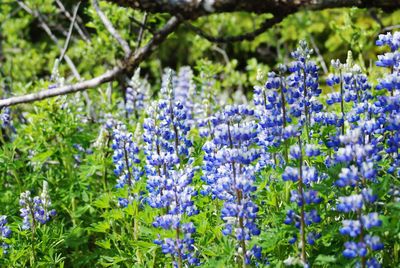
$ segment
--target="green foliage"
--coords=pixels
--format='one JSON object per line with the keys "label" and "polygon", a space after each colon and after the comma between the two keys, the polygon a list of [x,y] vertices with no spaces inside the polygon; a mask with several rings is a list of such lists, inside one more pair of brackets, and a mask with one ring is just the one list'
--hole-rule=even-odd
{"label": "green foliage", "polygon": [[[117,207],[117,199],[122,193],[114,188],[116,180],[111,162],[110,137],[101,128],[106,113],[126,122],[137,138],[141,134],[136,125],[143,122],[143,115],[128,120],[119,107],[123,100],[124,83],[113,82],[90,91],[91,104],[87,103],[82,93],[47,100],[14,108],[12,114],[15,124],[15,132],[0,133],[0,215],[7,214],[14,236],[8,241],[12,248],[9,255],[1,255],[0,267],[170,267],[171,261],[153,242],[159,232],[164,238],[173,234],[152,228],[153,219],[159,212],[136,202],[124,209]],[[167,66],[178,67],[188,64],[194,67],[198,88],[207,80],[216,79],[213,87],[214,93],[229,95],[227,103],[242,97],[237,92],[249,95],[258,78],[270,71],[279,61],[288,62],[289,52],[300,39],[308,39],[320,52],[320,62],[334,58],[345,59],[348,50],[353,50],[355,59],[366,69],[372,70],[375,50],[373,43],[381,27],[364,9],[334,9],[319,12],[303,11],[288,17],[282,23],[259,36],[255,40],[238,43],[214,44],[196,35],[183,26],[164,43],[142,67],[142,71],[153,84],[152,92],[158,92],[161,69]],[[47,88],[55,60],[61,52],[38,25],[38,21],[14,3],[0,6],[0,97],[23,94]],[[272,267],[284,267],[283,262],[294,249],[288,242],[291,228],[282,224],[286,209],[290,207],[290,186],[280,181],[283,170],[264,170],[257,179],[257,201],[260,208],[259,225],[263,232],[256,242],[261,246]],[[90,5],[83,2],[79,14],[83,20],[82,24],[90,34],[90,43],[86,43],[74,32],[67,54],[73,60],[82,78],[91,78],[114,66],[124,55],[118,44],[109,34]],[[205,267],[232,267],[235,256],[235,245],[221,234],[223,223],[218,213],[223,203],[198,195],[195,202],[202,212],[193,219],[198,231],[195,238]],[[21,191],[39,189],[44,179],[48,181],[53,205],[58,214],[52,222],[39,228],[33,243],[29,232],[21,229],[18,200]],[[382,174],[380,183],[374,189],[387,205],[383,219],[383,227],[376,231],[391,247],[385,248],[380,257],[384,260],[383,267],[394,267],[400,263],[400,205],[386,195],[390,182],[399,179],[387,174]],[[327,208],[322,216],[330,227],[322,230],[322,239],[312,251],[314,267],[341,267],[348,263],[341,255],[343,240],[337,232],[341,221]],[[194,24],[215,36],[236,35],[253,30],[271,15],[235,13],[215,15],[196,20]],[[142,20],[144,14],[101,2],[101,7],[122,36],[134,49],[137,44],[136,34],[140,28],[130,19]],[[68,29],[70,21],[58,15],[54,0],[28,0],[26,4],[42,13],[63,45],[65,38],[62,29]],[[193,130],[195,165],[201,166],[203,139]],[[384,26],[399,24],[400,10],[389,14],[378,13]],[[167,15],[149,15],[148,24],[154,30],[166,21]],[[335,198],[330,188],[322,186],[318,189],[326,201],[322,206],[330,207],[329,200]],[[64,61],[59,68],[61,76],[67,78],[67,83],[76,82]],[[326,183],[331,186],[341,168],[336,166],[325,171],[331,180]],[[74,143],[93,150],[93,154],[80,154],[74,147]],[[146,189],[145,182],[139,182],[136,188],[137,193]],[[198,190],[202,185],[199,173],[194,179]],[[147,31],[143,38],[143,44],[152,37]],[[37,259],[32,256],[32,242]],[[72,4],[67,2],[66,8],[71,10]],[[322,165],[324,158],[316,160]]]}

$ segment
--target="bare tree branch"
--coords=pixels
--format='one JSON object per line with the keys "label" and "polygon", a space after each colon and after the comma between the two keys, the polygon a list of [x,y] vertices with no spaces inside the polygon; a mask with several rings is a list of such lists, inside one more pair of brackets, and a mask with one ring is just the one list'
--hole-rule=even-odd
{"label": "bare tree branch", "polygon": [[[79,26],[78,22],[82,23],[82,21],[78,15],[76,18],[76,22],[73,24],[75,28],[81,37],[85,42],[90,43],[90,38],[87,32]],[[61,12],[63,12],[66,18],[67,17],[72,23],[73,19],[73,18],[70,13],[66,9],[63,4],[60,0],[56,0],[56,2]]]}
{"label": "bare tree branch", "polygon": [[[58,61],[60,64],[64,57],[75,78],[79,81],[83,80],[82,79],[75,65],[68,55],[65,54],[68,47],[69,41],[72,34],[73,25],[76,18],[77,14],[80,4],[80,2],[76,5],[74,13],[74,17],[70,27],[69,32],[67,38],[65,42],[64,48],[62,48],[56,36],[52,32],[50,28],[46,23],[44,19],[39,12],[39,11],[31,9],[21,1],[18,0],[18,4],[26,11],[30,14],[35,17],[39,20],[41,26],[56,45],[60,51],[61,55]],[[87,92],[83,92],[83,96],[84,96],[87,107],[87,112],[90,117],[90,111],[92,102]]]}
{"label": "bare tree branch", "polygon": [[105,0],[119,5],[153,13],[162,13],[179,14],[187,19],[194,19],[206,15],[227,12],[241,11],[259,13],[271,13],[275,15],[284,14],[292,14],[302,8],[313,10],[317,10],[329,8],[346,7],[355,7],[368,8],[372,7],[381,8],[388,10],[392,10],[400,6],[400,0],[290,0],[244,0],[240,1],[236,0],[194,0],[176,1],[154,0]]}
{"label": "bare tree branch", "polygon": [[28,103],[57,96],[69,94],[75,92],[83,91],[90,88],[94,88],[102,84],[113,80],[120,74],[125,71],[129,71],[138,67],[139,64],[150,55],[154,48],[165,40],[168,36],[171,33],[178,27],[182,20],[176,17],[172,17],[159,31],[155,33],[152,39],[144,46],[140,48],[137,52],[133,54],[127,59],[121,62],[119,65],[99,76],[91,79],[74,84],[51,89],[44,90],[26,95],[13,97],[6,99],[0,100],[0,109],[4,107],[22,103]]}
{"label": "bare tree branch", "polygon": [[221,54],[224,60],[226,65],[229,65],[230,63],[229,57],[228,56],[226,52],[226,51],[214,44],[211,48],[213,50]]}
{"label": "bare tree branch", "polygon": [[328,69],[324,59],[316,43],[315,42],[314,37],[310,33],[309,36],[310,42],[314,50],[315,51],[320,62],[320,63],[325,75],[328,74]]}
{"label": "bare tree branch", "polygon": [[284,14],[280,14],[280,16],[274,16],[274,18],[268,19],[263,22],[260,27],[251,32],[245,33],[240,35],[230,36],[213,36],[206,33],[201,29],[187,22],[185,25],[190,28],[189,29],[193,31],[198,35],[206,39],[211,42],[216,43],[226,43],[237,42],[247,40],[253,40],[259,35],[263,33],[277,23],[281,22],[285,16]]}
{"label": "bare tree branch", "polygon": [[[50,28],[45,21],[42,16],[37,10],[33,10],[29,8],[26,4],[19,0],[17,2],[20,6],[20,7],[33,16],[39,20],[40,26],[47,34],[50,38],[56,45],[62,54],[63,49],[60,44],[58,39],[57,38],[53,33]],[[81,81],[81,77],[75,65],[69,57],[68,55],[65,55],[64,58],[76,79]]]}
{"label": "bare tree branch", "polygon": [[61,62],[68,48],[69,42],[72,34],[73,26],[75,25],[75,21],[77,17],[78,10],[81,3],[80,1],[79,1],[76,6],[74,10],[74,12],[73,16],[69,30],[67,38],[65,42],[64,47],[59,58],[59,62]]}
{"label": "bare tree branch", "polygon": [[74,84],[70,85],[63,86],[61,87],[37,92],[21,96],[14,97],[6,99],[0,100],[0,108],[21,103],[27,103],[45,99],[48,98],[67,94],[84,90],[88,88],[92,88],[97,86],[101,84],[112,80],[121,70],[119,67],[115,67],[115,68],[107,72],[102,75],[92,79]]}
{"label": "bare tree branch", "polygon": [[142,25],[144,26],[141,26],[139,32],[136,44],[136,48],[135,52],[140,48],[142,40],[146,25],[147,19],[147,12],[145,12],[142,20]]}
{"label": "bare tree branch", "polygon": [[92,0],[92,3],[99,17],[103,23],[108,32],[116,39],[121,46],[124,51],[124,52],[127,57],[131,54],[131,50],[128,43],[121,37],[110,21],[100,8],[98,3],[97,0]]}
{"label": "bare tree branch", "polygon": [[[144,24],[132,16],[129,16],[129,19],[136,24],[142,28],[145,29],[151,33],[154,34],[154,30],[146,24]],[[147,15],[147,12],[146,13]]]}
{"label": "bare tree branch", "polygon": [[[145,59],[150,55],[154,48],[162,42],[176,29],[183,19],[194,19],[206,15],[226,12],[243,11],[259,13],[270,13],[274,15],[274,19],[266,21],[265,24],[271,26],[280,21],[285,17],[296,12],[302,8],[313,10],[318,10],[327,8],[348,7],[358,7],[367,8],[372,7],[381,8],[389,10],[397,9],[400,5],[400,0],[394,0],[390,1],[384,0],[294,0],[248,0],[244,1],[232,0],[193,0],[177,1],[153,0],[105,0],[123,6],[133,8],[151,13],[169,13],[174,16],[158,31],[153,34],[153,38],[145,45],[133,53],[129,53],[129,56],[114,68],[97,77],[71,85],[61,87],[49,90],[45,90],[26,95],[0,100],[0,108],[21,103],[26,103],[80,91],[95,87],[107,82],[112,81],[121,73],[128,72],[137,67]],[[249,38],[258,34],[265,30],[266,26],[240,37],[231,37],[231,41]],[[127,55],[128,49],[119,41]],[[116,32],[110,23],[113,30],[109,31],[115,34]],[[203,35],[213,39],[213,37],[207,36],[203,31]],[[45,23],[41,27],[46,30]],[[38,16],[39,21],[44,19]]]}
{"label": "bare tree branch", "polygon": [[395,29],[400,29],[400,25],[393,25],[385,27],[379,32],[382,33],[386,33],[387,31],[391,31]]}

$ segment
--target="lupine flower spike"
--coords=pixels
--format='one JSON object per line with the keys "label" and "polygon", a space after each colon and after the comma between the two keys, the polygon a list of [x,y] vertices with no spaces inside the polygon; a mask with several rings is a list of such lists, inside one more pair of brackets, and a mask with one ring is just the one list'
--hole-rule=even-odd
{"label": "lupine flower spike", "polygon": [[115,166],[114,173],[118,178],[116,188],[123,188],[127,186],[127,197],[121,197],[117,200],[120,207],[125,207],[133,201],[134,197],[132,192],[133,190],[134,183],[140,179],[141,172],[138,166],[140,162],[138,157],[139,149],[135,142],[132,141],[133,137],[132,133],[128,132],[125,125],[121,123],[116,123],[112,133],[112,144],[111,146],[114,151],[113,156],[113,162]]}
{"label": "lupine flower spike", "polygon": [[195,170],[191,166],[189,155],[192,144],[188,137],[190,127],[188,107],[184,105],[177,99],[176,84],[173,79],[174,73],[168,69],[163,78],[160,100],[152,105],[148,112],[149,116],[144,122],[144,134],[146,162],[146,172],[148,177],[147,188],[149,192],[148,203],[151,207],[161,209],[164,215],[158,216],[152,226],[169,230],[173,230],[175,234],[173,238],[159,238],[155,240],[156,244],[160,245],[164,254],[170,254],[173,260],[173,266],[181,268],[185,265],[198,265],[199,261],[194,251],[194,240],[192,236],[195,232],[195,225],[191,222],[184,222],[184,217],[194,215],[198,213],[192,199],[197,193],[191,185]]}
{"label": "lupine flower spike", "polygon": [[7,254],[10,247],[8,243],[7,244],[6,239],[10,238],[11,234],[12,233],[10,228],[7,226],[8,220],[7,222],[7,218],[5,215],[1,215],[3,216],[0,216],[0,245],[2,249],[3,253],[3,255],[5,255]]}
{"label": "lupine flower spike", "polygon": [[42,192],[39,196],[31,197],[30,191],[28,191],[21,193],[19,203],[21,207],[20,212],[21,212],[20,216],[23,218],[23,222],[22,229],[26,230],[30,229],[34,231],[38,226],[40,224],[45,224],[49,221],[56,215],[56,211],[53,209],[51,209],[51,201],[48,192],[48,185],[47,181],[43,181],[43,187]]}
{"label": "lupine flower spike", "polygon": [[248,243],[254,235],[259,235],[260,231],[255,222],[258,210],[257,206],[252,200],[252,194],[257,188],[253,185],[256,169],[251,163],[259,157],[259,151],[251,147],[257,142],[257,126],[251,118],[254,116],[254,111],[243,105],[241,106],[227,106],[223,112],[219,113],[213,121],[214,129],[214,138],[205,144],[203,148],[206,154],[204,159],[203,180],[208,184],[202,192],[204,194],[211,194],[213,198],[223,199],[224,203],[221,213],[221,217],[225,223],[225,227],[221,233],[228,236],[232,234],[237,241],[238,262],[240,266],[245,267],[250,264],[253,257],[257,258],[260,257],[260,248],[256,246],[250,250]]}

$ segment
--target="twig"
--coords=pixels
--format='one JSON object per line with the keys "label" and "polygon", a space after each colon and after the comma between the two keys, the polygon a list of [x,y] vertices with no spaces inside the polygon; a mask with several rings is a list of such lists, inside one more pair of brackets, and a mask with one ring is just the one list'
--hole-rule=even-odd
{"label": "twig", "polygon": [[77,17],[77,13],[81,2],[79,1],[76,6],[74,11],[73,16],[69,30],[67,38],[65,42],[64,47],[61,54],[59,58],[59,59],[60,64],[68,48],[69,43],[72,33],[73,28],[75,24],[75,21]]}
{"label": "twig", "polygon": [[109,33],[116,39],[123,49],[126,56],[127,57],[131,54],[131,50],[128,43],[121,37],[110,21],[100,8],[98,3],[97,0],[92,0],[92,3],[100,19]]}
{"label": "twig", "polygon": [[[51,30],[42,17],[40,13],[36,10],[32,10],[22,2],[18,0],[18,3],[22,8],[35,17],[39,19],[40,25],[45,31],[56,45],[60,51],[61,55],[58,61],[59,64],[64,57],[65,60],[72,72],[75,78],[79,81],[83,80],[82,79],[75,65],[68,55],[65,54],[68,47],[69,40],[72,34],[72,26],[74,23],[72,21],[69,33],[67,39],[65,43],[64,49],[60,46],[59,41],[55,35],[53,34]],[[83,92],[83,97],[85,98],[85,102],[87,107],[87,113],[90,118],[90,111],[92,102],[87,92]],[[75,8],[74,17],[76,18],[77,13],[80,3],[80,1]]]}
{"label": "twig", "polygon": [[390,25],[392,26],[388,26],[381,29],[379,33],[385,33],[389,31],[391,31],[395,29],[399,29],[400,27],[400,25]]}
{"label": "twig", "polygon": [[211,42],[216,43],[225,43],[236,42],[240,41],[249,40],[249,41],[253,40],[259,35],[263,33],[275,24],[281,22],[286,15],[284,14],[283,14],[279,16],[275,15],[272,19],[266,19],[260,26],[260,27],[253,31],[245,33],[240,35],[230,36],[213,36],[206,33],[201,29],[187,22],[185,24],[189,29],[193,31],[198,35],[206,39]]}
{"label": "twig", "polygon": [[229,57],[228,56],[225,50],[222,49],[216,45],[214,45],[210,48],[213,50],[221,54],[223,57],[226,64],[227,65],[231,64],[230,63]]}
{"label": "twig", "polygon": [[[62,54],[62,52],[63,48],[60,46],[59,41],[55,35],[54,35],[49,27],[41,15],[37,10],[33,10],[29,8],[26,4],[19,0],[17,0],[17,2],[20,6],[22,8],[27,12],[33,16],[38,19],[41,27],[47,34],[50,38],[56,45]],[[81,77],[76,67],[72,61],[68,56],[69,55],[64,55],[65,60],[70,68],[73,74],[77,80],[81,80]]]}
{"label": "twig", "polygon": [[144,26],[141,26],[139,32],[138,36],[137,41],[135,52],[140,48],[143,37],[144,32],[147,20],[147,12],[145,12],[144,15],[142,22],[142,25]]}
{"label": "twig", "polygon": [[328,69],[324,59],[317,45],[316,44],[314,39],[312,35],[310,33],[309,36],[310,42],[318,57],[321,65],[324,72],[324,74],[328,74]]}
{"label": "twig", "polygon": [[132,16],[129,16],[129,19],[136,24],[141,27],[145,29],[151,33],[153,34],[155,33],[154,29],[143,23],[138,20]]}
{"label": "twig", "polygon": [[87,89],[96,87],[104,83],[114,80],[118,75],[127,70],[129,71],[137,67],[144,59],[150,55],[154,47],[164,41],[168,36],[172,32],[176,29],[181,22],[180,18],[174,16],[170,18],[163,28],[159,30],[147,44],[139,49],[136,53],[132,54],[128,59],[120,63],[119,65],[99,76],[91,79],[74,84],[51,89],[52,90],[43,90],[38,92],[6,99],[0,100],[0,108],[23,103],[28,103],[53,97],[86,90]]}
{"label": "twig", "polygon": [[[87,32],[82,29],[79,25],[78,22],[82,22],[79,16],[76,17],[76,22],[73,24],[75,28],[81,37],[85,42],[90,43],[90,37],[88,36]],[[62,13],[63,12],[65,16],[66,17],[72,22],[73,21],[74,21],[72,16],[71,15],[65,8],[63,4],[60,0],[56,0],[56,2]]]}

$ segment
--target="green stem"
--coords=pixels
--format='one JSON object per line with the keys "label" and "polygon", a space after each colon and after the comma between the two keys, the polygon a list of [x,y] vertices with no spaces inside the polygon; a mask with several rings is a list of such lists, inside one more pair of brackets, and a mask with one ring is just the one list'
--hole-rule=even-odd
{"label": "green stem", "polygon": [[[238,266],[241,267],[245,268],[247,266],[246,263],[246,244],[245,242],[244,237],[240,240],[240,245],[242,249],[242,262],[238,261]],[[241,206],[242,195],[242,191],[238,189],[236,189],[236,194],[239,207],[240,206]],[[232,164],[232,166],[234,185],[236,185],[236,176],[237,176],[236,172],[235,161],[232,161],[231,166]],[[228,138],[230,143],[230,147],[232,150],[233,146],[233,143],[231,135],[230,127],[230,123],[228,121]],[[239,227],[244,234],[244,227],[243,218],[238,216],[239,226]]]}
{"label": "green stem", "polygon": [[343,119],[342,126],[342,135],[346,134],[345,133],[345,127],[344,122],[345,114],[344,107],[344,103],[343,94],[344,96],[343,81],[342,72],[340,69],[340,87],[341,101],[341,105],[342,121]]}
{"label": "green stem", "polygon": [[32,265],[33,267],[36,261],[35,246],[35,241],[36,227],[36,223],[34,215],[34,212],[32,208],[32,204],[29,204],[29,208],[32,219],[32,224],[31,241],[31,246],[33,261]]}
{"label": "green stem", "polygon": [[[283,129],[285,129],[287,123],[286,120],[286,103],[285,96],[283,90],[283,82],[281,77],[280,82],[280,90],[282,106],[282,115],[283,125]],[[285,140],[284,151],[284,156],[286,164],[288,163],[288,149],[289,145],[288,144],[288,140]]]}
{"label": "green stem", "polygon": [[300,257],[302,262],[305,264],[306,262],[305,241],[306,243],[305,234],[305,210],[304,206],[305,206],[303,191],[303,176],[302,167],[303,159],[302,148],[302,144],[300,136],[299,135],[298,140],[298,141],[300,149],[299,170],[299,178],[298,189],[299,193],[302,203],[301,207],[300,224],[301,245],[301,253]]}

